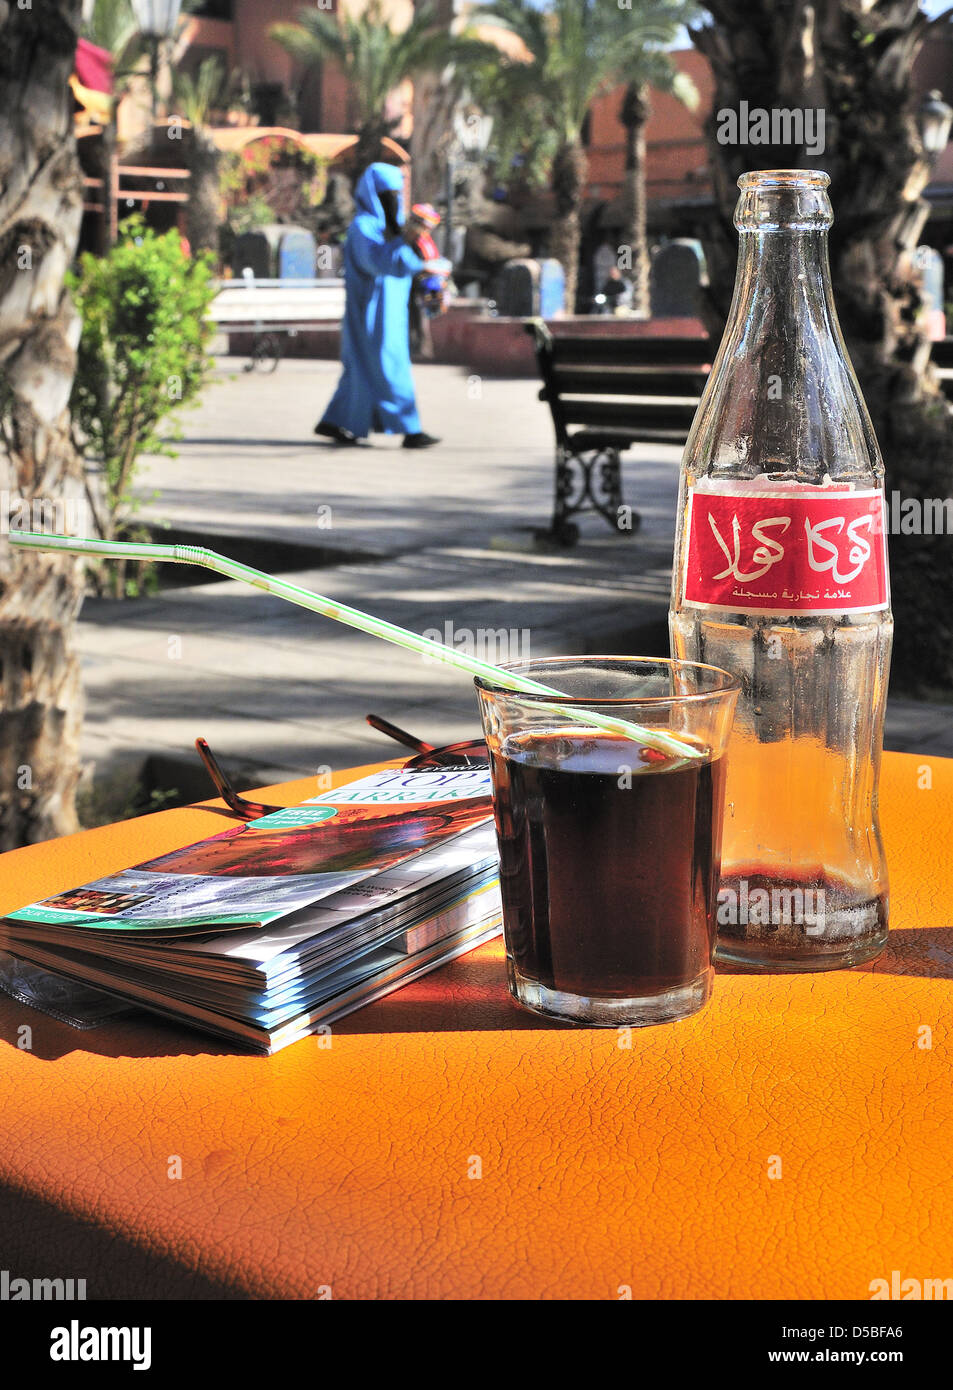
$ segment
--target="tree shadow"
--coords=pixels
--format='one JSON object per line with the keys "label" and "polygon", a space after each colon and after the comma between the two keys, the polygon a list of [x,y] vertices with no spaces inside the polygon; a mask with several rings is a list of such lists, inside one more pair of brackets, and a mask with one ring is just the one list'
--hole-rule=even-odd
{"label": "tree shadow", "polygon": [[[189,1266],[187,1251],[181,1259],[137,1243],[135,1238],[68,1211],[54,1201],[0,1185],[0,1229],[3,1233],[3,1260],[12,1277],[27,1278],[73,1277],[86,1279],[86,1300],[247,1300],[259,1296],[243,1286],[238,1269],[232,1281]],[[76,1304],[56,1306],[75,1310]]]}
{"label": "tree shadow", "polygon": [[197,448],[212,447],[224,447],[230,449],[291,449],[298,451],[307,444],[319,441],[303,440],[294,436],[275,438],[242,435],[238,436],[222,436],[184,435],[175,441],[179,448],[193,447]]}

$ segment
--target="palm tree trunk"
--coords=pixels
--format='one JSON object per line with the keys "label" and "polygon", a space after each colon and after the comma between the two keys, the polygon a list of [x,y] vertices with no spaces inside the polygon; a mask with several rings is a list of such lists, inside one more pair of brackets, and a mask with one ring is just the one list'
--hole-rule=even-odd
{"label": "palm tree trunk", "polygon": [[630,251],[629,277],[633,284],[632,309],[647,318],[650,312],[649,273],[645,184],[646,126],[650,112],[647,85],[630,83],[626,89],[619,116],[626,131],[624,200],[627,225],[626,238]]}
{"label": "palm tree trunk", "polygon": [[[921,196],[931,174],[917,131],[911,69],[928,25],[915,0],[880,0],[863,14],[848,0],[799,0],[787,7],[768,0],[706,0],[715,24],[694,32],[694,42],[710,59],[716,84],[707,132],[718,214],[706,246],[713,289],[718,293],[710,326],[720,332],[730,292],[737,239],[731,221],[738,175],[747,169],[812,165],[829,171],[835,220],[830,240],[833,285],[842,327],[885,459],[888,490],[918,500],[953,497],[953,415],[928,364],[930,350],[920,277],[911,260],[929,211]],[[889,537],[895,619],[894,681],[924,693],[953,690],[953,577],[948,536],[896,535]],[[753,108],[821,108],[826,114],[825,149],[814,158],[795,148],[719,144],[716,138],[717,111],[737,107],[743,98]]]}
{"label": "palm tree trunk", "polygon": [[551,180],[555,203],[555,218],[550,235],[550,252],[562,264],[565,277],[565,302],[567,314],[575,313],[581,233],[581,206],[587,171],[587,160],[584,148],[577,142],[562,145],[554,158]]}
{"label": "palm tree trunk", "polygon": [[[12,499],[42,499],[48,511],[84,504],[83,469],[70,438],[68,405],[79,324],[62,279],[75,249],[81,217],[82,187],[72,131],[72,103],[67,81],[72,68],[81,7],[78,0],[49,0],[41,6],[0,6],[0,415],[0,489],[4,494],[4,522],[25,530],[11,510]],[[74,794],[78,775],[81,714],[78,659],[73,648],[73,625],[82,597],[82,567],[74,558],[17,550],[0,536],[0,850],[76,829]]]}
{"label": "palm tree trunk", "polygon": [[368,166],[381,157],[381,141],[392,131],[393,123],[376,114],[362,123],[357,130],[358,139],[351,156],[350,166],[352,173],[352,184],[355,185]]}
{"label": "palm tree trunk", "polygon": [[193,254],[203,251],[211,251],[218,259],[219,249],[219,224],[221,220],[221,197],[219,185],[219,172],[220,154],[207,130],[203,126],[193,125],[187,149],[187,163],[191,175],[186,216],[188,241]]}

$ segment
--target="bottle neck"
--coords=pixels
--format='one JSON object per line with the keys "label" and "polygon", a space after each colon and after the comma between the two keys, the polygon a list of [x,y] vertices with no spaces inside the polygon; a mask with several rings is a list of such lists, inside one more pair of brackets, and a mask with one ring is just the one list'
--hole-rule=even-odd
{"label": "bottle neck", "polygon": [[876,444],[840,332],[833,297],[828,259],[827,224],[805,218],[801,225],[742,224],[734,296],[725,333],[690,440],[693,467],[727,477],[752,477],[761,475],[820,485],[832,480],[874,476],[882,469]]}
{"label": "bottle neck", "polygon": [[802,231],[742,231],[739,238],[738,268],[736,278],[736,297],[740,287],[746,280],[753,290],[762,287],[776,290],[788,282],[794,287],[821,289],[827,298],[830,292],[830,280],[827,229],[814,229]]}
{"label": "bottle neck", "polygon": [[783,392],[785,385],[792,388],[803,376],[805,353],[828,355],[829,349],[840,347],[841,337],[832,295],[827,244],[827,230],[802,231],[743,231],[740,238],[735,290],[725,334],[737,349],[756,355],[764,376],[779,376],[778,390]]}

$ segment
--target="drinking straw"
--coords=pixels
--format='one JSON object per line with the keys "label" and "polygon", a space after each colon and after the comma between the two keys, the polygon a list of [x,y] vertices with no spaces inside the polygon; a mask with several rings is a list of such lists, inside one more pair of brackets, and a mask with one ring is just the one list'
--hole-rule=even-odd
{"label": "drinking straw", "polygon": [[[124,542],[12,530],[8,538],[15,545],[33,549],[58,551],[110,558],[195,564],[258,588],[292,603],[432,659],[436,659],[512,691],[566,698],[564,692],[491,664],[379,618],[236,561],[211,550],[188,545]],[[706,752],[670,733],[592,711],[547,702],[547,706],[564,718],[619,735],[652,748],[686,758],[704,759]]]}

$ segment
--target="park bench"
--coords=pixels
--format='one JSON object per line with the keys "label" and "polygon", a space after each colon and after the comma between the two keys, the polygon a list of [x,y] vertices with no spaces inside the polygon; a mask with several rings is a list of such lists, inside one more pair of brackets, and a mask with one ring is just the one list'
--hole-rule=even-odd
{"label": "park bench", "polygon": [[[542,386],[538,396],[549,404],[556,436],[554,508],[551,526],[541,534],[567,546],[575,543],[580,533],[570,516],[596,510],[620,533],[638,529],[638,514],[622,503],[620,454],[637,441],[684,445],[717,347],[708,337],[675,338],[552,333],[541,319],[529,321],[527,331],[533,336]],[[933,344],[932,359],[946,397],[953,401],[953,338],[948,337]]]}
{"label": "park bench", "polygon": [[580,532],[570,516],[596,510],[620,533],[638,529],[638,514],[622,504],[620,454],[637,441],[682,445],[687,437],[716,348],[708,337],[644,337],[602,334],[553,334],[541,319],[528,322],[527,331],[533,336],[542,386],[539,395],[550,407],[556,438],[554,509],[548,536],[565,545],[574,545]]}
{"label": "park bench", "polygon": [[948,400],[953,401],[953,337],[948,337],[934,342],[931,356],[931,360],[937,372],[942,390]]}
{"label": "park bench", "polygon": [[247,269],[242,276],[220,282],[211,310],[211,316],[218,332],[228,336],[232,334],[252,335],[251,357],[245,371],[261,367],[274,371],[281,357],[285,339],[309,330],[325,329],[339,323],[343,317],[345,299],[344,280],[339,278],[293,279],[257,279]]}

